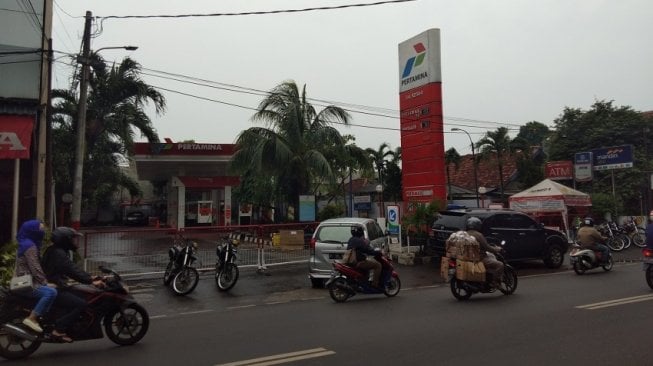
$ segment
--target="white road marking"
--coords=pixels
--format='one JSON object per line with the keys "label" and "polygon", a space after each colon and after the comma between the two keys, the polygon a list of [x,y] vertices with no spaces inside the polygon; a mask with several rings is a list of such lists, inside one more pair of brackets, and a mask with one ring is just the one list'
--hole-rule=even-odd
{"label": "white road marking", "polygon": [[168,316],[166,315],[158,315],[154,316],[150,316],[149,318],[150,320],[153,319],[165,318]]}
{"label": "white road marking", "polygon": [[314,348],[300,351],[281,354],[234,362],[215,365],[216,366],[266,366],[292,362],[335,354],[335,352],[322,348]]}
{"label": "white road marking", "polygon": [[215,310],[207,309],[209,310],[203,310],[188,312],[184,312],[178,314],[182,315],[189,315],[205,313],[212,312]]}
{"label": "white road marking", "polygon": [[590,304],[576,306],[576,308],[589,310],[593,310],[600,309],[608,307],[624,305],[626,304],[653,300],[653,295],[643,295],[625,298],[611,300]]}
{"label": "white road marking", "polygon": [[232,307],[228,307],[225,309],[230,310],[241,309],[245,308],[249,308],[257,306],[256,304],[250,304],[248,305],[236,306]]}

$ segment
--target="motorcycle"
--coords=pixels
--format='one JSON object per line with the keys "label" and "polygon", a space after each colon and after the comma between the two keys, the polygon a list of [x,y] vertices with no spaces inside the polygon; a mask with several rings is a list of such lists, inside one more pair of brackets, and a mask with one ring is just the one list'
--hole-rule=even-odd
{"label": "motorcycle", "polygon": [[576,274],[581,275],[587,271],[595,268],[602,267],[605,272],[610,271],[613,267],[614,264],[611,252],[609,254],[606,260],[599,258],[602,253],[591,249],[583,248],[578,243],[574,243],[569,255],[571,264]]}
{"label": "motorcycle", "polygon": [[631,216],[629,220],[625,221],[621,229],[623,230],[627,237],[632,243],[641,248],[646,247],[646,237],[645,230],[637,225],[634,218]]}
{"label": "motorcycle", "polygon": [[[105,334],[113,342],[119,345],[131,345],[136,343],[144,337],[149,327],[149,316],[147,312],[129,293],[128,287],[122,283],[121,276],[112,270],[100,267],[102,272],[110,275],[105,277],[105,288],[97,288],[91,285],[74,285],[69,289],[87,302],[87,306],[80,316],[66,333],[74,341],[97,339],[103,338]],[[55,320],[65,314],[66,309],[55,306],[41,319],[42,333],[36,333],[30,328],[22,324],[22,320],[28,315],[35,305],[37,299],[15,294],[4,288],[0,288],[0,357],[7,359],[18,359],[27,357],[36,351],[42,343],[66,343],[61,339],[52,335]]]}
{"label": "motorcycle", "polygon": [[239,245],[239,241],[236,239],[231,239],[224,237],[222,243],[217,246],[216,253],[217,257],[215,279],[218,289],[222,291],[228,291],[235,285],[239,277],[239,270],[236,261],[237,246]]}
{"label": "motorcycle", "polygon": [[491,274],[486,273],[485,277],[485,281],[481,282],[469,281],[458,279],[456,276],[457,263],[455,258],[449,258],[448,271],[448,276],[451,291],[454,297],[459,300],[467,300],[475,293],[492,293],[499,289],[503,294],[508,295],[513,294],[517,287],[518,281],[516,272],[513,267],[506,263],[504,256],[499,252],[495,257],[504,264],[504,269],[501,280],[501,286],[497,287],[495,284]]}
{"label": "motorcycle", "polygon": [[596,227],[597,231],[599,231],[603,236],[607,237],[607,241],[605,243],[611,250],[616,252],[624,250],[626,248],[627,240],[625,240],[623,236],[621,236],[612,224],[608,222],[604,222]]}
{"label": "motorcycle", "polygon": [[164,285],[171,287],[175,294],[182,296],[188,294],[194,290],[199,281],[199,274],[196,268],[191,265],[198,259],[195,255],[198,247],[197,243],[193,241],[185,239],[180,233],[176,235],[173,246],[169,248],[168,253],[169,257],[169,261],[164,272],[163,281]]}
{"label": "motorcycle", "polygon": [[377,288],[371,285],[368,271],[359,269],[337,261],[333,263],[333,270],[330,279],[327,281],[326,286],[332,299],[336,302],[344,302],[358,293],[365,294],[384,294],[388,297],[394,297],[400,292],[401,284],[398,273],[394,269],[391,260],[378,249],[373,258],[382,264],[380,282],[383,288]]}
{"label": "motorcycle", "polygon": [[641,250],[644,257],[642,269],[645,271],[645,275],[646,281],[649,287],[653,290],[653,249],[645,248]]}

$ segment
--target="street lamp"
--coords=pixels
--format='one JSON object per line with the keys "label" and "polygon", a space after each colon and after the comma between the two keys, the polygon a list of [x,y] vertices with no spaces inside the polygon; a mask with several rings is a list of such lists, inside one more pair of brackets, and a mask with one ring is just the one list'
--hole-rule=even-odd
{"label": "street lamp", "polygon": [[[73,199],[71,211],[71,226],[76,229],[80,228],[81,214],[82,186],[83,169],[85,149],[85,138],[86,122],[88,82],[90,71],[90,57],[91,53],[90,44],[91,18],[92,20],[91,12],[87,10],[84,32],[83,51],[82,55],[77,58],[77,62],[82,65],[81,69],[80,92],[78,111],[75,164],[75,170],[73,184]],[[95,51],[95,53],[107,49],[123,49],[131,51],[138,48],[134,46],[118,46],[116,47],[104,47]]]}
{"label": "street lamp", "polygon": [[468,137],[470,141],[472,152],[472,158],[474,178],[475,189],[476,201],[477,207],[479,207],[479,194],[478,190],[479,190],[478,184],[477,171],[474,144],[469,133],[466,131],[462,129],[455,127],[450,130],[453,131],[457,131],[464,132]]}
{"label": "street lamp", "polygon": [[380,217],[384,217],[384,212],[382,198],[383,187],[381,184],[377,184],[379,185],[376,185],[375,189],[378,195],[378,203],[380,214],[379,218]]}

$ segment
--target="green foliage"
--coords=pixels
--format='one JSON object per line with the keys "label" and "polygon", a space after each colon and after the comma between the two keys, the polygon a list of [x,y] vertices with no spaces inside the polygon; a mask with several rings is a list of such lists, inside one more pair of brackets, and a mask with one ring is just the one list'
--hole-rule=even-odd
{"label": "green foliage", "polygon": [[8,286],[9,282],[13,275],[14,269],[17,250],[17,244],[15,241],[11,241],[2,245],[0,248],[0,286]]}
{"label": "green foliage", "polygon": [[342,217],[345,215],[346,209],[344,205],[338,204],[329,204],[319,211],[317,217],[317,221],[323,221],[332,218]]}
{"label": "green foliage", "polygon": [[401,201],[402,197],[402,171],[400,167],[394,162],[390,161],[391,162],[387,162],[384,177],[384,183],[383,181],[384,189],[384,199],[392,201]]}
{"label": "green foliage", "polygon": [[611,194],[601,193],[595,193],[591,195],[592,205],[591,210],[593,218],[600,221],[604,219],[608,213],[612,215],[612,219],[615,220],[615,209],[618,212],[623,212],[623,207],[621,202],[614,200]]}
{"label": "green foliage", "polygon": [[[623,145],[633,145],[634,168],[620,169],[612,171],[597,171],[591,184],[579,184],[579,189],[592,192],[593,206],[595,206],[594,197],[597,193],[609,196],[612,201],[612,173],[615,181],[614,187],[617,200],[617,214],[636,214],[640,212],[640,195],[648,190],[647,172],[653,170],[653,148],[649,147],[649,139],[653,129],[653,118],[647,118],[639,112],[627,106],[615,106],[612,101],[597,101],[586,111],[576,108],[565,108],[560,117],[555,120],[556,131],[552,134],[548,144],[548,154],[551,160],[572,160],[575,153],[588,151],[599,148]],[[608,212],[614,212],[614,204],[610,203]],[[599,206],[604,199],[598,198]]]}
{"label": "green foliage", "polygon": [[240,133],[236,142],[236,150],[231,163],[231,170],[241,174],[249,170],[259,175],[272,177],[279,200],[283,200],[293,207],[298,207],[299,195],[311,193],[312,182],[335,182],[335,176],[329,161],[325,155],[331,148],[344,146],[345,141],[332,123],[349,124],[350,116],[345,110],[334,105],[327,106],[319,112],[308,102],[305,86],[300,90],[294,81],[286,81],[274,88],[261,102],[256,113],[252,116],[252,120],[263,122],[266,127],[252,127]]}
{"label": "green foliage", "polygon": [[503,200],[504,190],[504,182],[505,178],[503,172],[503,157],[511,154],[511,140],[508,134],[508,129],[505,127],[500,127],[495,131],[488,131],[484,137],[477,142],[477,146],[479,150],[480,160],[488,160],[491,158],[495,159],[497,163],[501,197]]}
{"label": "green foliage", "polygon": [[430,227],[437,217],[438,213],[444,206],[443,202],[436,199],[427,204],[419,202],[413,202],[409,203],[409,207],[411,204],[414,208],[411,213],[404,215],[402,219],[402,230],[407,233],[415,233],[421,236],[427,235],[430,229]]}

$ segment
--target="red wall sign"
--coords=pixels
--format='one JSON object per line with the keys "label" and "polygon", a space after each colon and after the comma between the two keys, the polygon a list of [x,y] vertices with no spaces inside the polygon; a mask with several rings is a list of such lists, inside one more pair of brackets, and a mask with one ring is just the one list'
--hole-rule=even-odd
{"label": "red wall sign", "polygon": [[573,174],[574,170],[572,161],[552,161],[546,163],[545,170],[545,177],[552,180],[568,180],[573,179]]}
{"label": "red wall sign", "polygon": [[30,150],[33,126],[36,118],[34,115],[0,115],[0,159],[28,159],[30,156]]}

